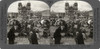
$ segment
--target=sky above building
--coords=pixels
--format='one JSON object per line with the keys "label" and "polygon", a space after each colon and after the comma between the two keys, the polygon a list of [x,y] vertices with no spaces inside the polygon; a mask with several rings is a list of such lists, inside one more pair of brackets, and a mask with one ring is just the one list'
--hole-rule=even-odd
{"label": "sky above building", "polygon": [[13,2],[8,8],[8,12],[18,12],[18,3],[22,3],[23,6],[26,6],[27,3],[31,3],[31,10],[34,11],[39,11],[48,10],[49,8],[49,7],[45,2],[39,1],[15,1],[17,2]]}
{"label": "sky above building", "polygon": [[50,11],[57,12],[65,12],[65,3],[69,3],[70,6],[73,6],[74,3],[78,3],[78,10],[81,11],[88,11],[92,10],[92,8],[90,4],[86,2],[82,1],[60,1],[56,2],[52,5],[50,9],[52,10]]}

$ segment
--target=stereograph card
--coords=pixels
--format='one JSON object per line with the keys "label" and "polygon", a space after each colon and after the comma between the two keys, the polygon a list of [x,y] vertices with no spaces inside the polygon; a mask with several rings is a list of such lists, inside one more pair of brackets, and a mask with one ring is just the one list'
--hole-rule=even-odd
{"label": "stereograph card", "polygon": [[1,0],[0,3],[0,49],[99,49],[100,47],[100,35],[99,31],[100,27],[99,28],[100,23],[100,19],[99,14],[100,10],[100,1],[98,0]]}

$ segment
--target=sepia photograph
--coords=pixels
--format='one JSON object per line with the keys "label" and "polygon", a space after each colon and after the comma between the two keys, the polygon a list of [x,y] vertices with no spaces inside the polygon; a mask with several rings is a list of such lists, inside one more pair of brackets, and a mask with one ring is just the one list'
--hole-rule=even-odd
{"label": "sepia photograph", "polygon": [[52,4],[52,6],[50,6],[46,3],[42,1],[15,1],[17,2],[13,2],[8,8],[7,15],[7,44],[19,45],[23,45],[25,44],[30,45],[28,44],[43,45],[57,45],[55,44],[60,45],[90,45],[94,43],[93,32],[93,23],[94,15],[92,7],[88,2],[82,1],[58,1]]}

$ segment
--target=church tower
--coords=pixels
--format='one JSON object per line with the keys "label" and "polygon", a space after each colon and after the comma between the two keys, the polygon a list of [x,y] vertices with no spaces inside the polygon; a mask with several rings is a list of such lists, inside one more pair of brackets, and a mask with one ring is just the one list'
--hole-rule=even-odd
{"label": "church tower", "polygon": [[30,19],[31,17],[31,12],[30,14],[31,10],[31,4],[29,3],[28,2],[26,6],[27,10],[27,15]]}
{"label": "church tower", "polygon": [[68,16],[69,7],[69,3],[65,3],[65,15]]}
{"label": "church tower", "polygon": [[78,2],[74,3],[73,7],[74,9],[74,13],[75,19],[78,19],[78,13],[79,15],[78,10],[78,3],[76,3]]}
{"label": "church tower", "polygon": [[31,4],[29,3],[27,3],[26,8],[27,6],[27,10],[31,10]]}
{"label": "church tower", "polygon": [[74,3],[74,7],[73,5],[75,11],[79,10],[78,9],[78,3]]}
{"label": "church tower", "polygon": [[22,3],[18,3],[18,13],[21,13],[22,5]]}

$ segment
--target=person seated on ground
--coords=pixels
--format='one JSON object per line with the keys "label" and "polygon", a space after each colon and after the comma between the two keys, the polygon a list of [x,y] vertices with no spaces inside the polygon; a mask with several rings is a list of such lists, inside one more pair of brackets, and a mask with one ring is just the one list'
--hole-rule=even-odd
{"label": "person seated on ground", "polygon": [[38,44],[38,39],[36,33],[36,31],[35,30],[31,30],[29,34],[29,40],[31,44]]}
{"label": "person seated on ground", "polygon": [[84,40],[82,32],[83,32],[80,28],[78,32],[76,32],[76,37],[75,38],[76,44],[84,44]]}
{"label": "person seated on ground", "polygon": [[50,30],[48,29],[44,29],[43,33],[43,37],[46,38],[48,38],[50,35]]}
{"label": "person seated on ground", "polygon": [[77,36],[76,35],[76,32],[78,32],[81,26],[80,20],[78,20],[72,23],[72,29],[73,37]]}

